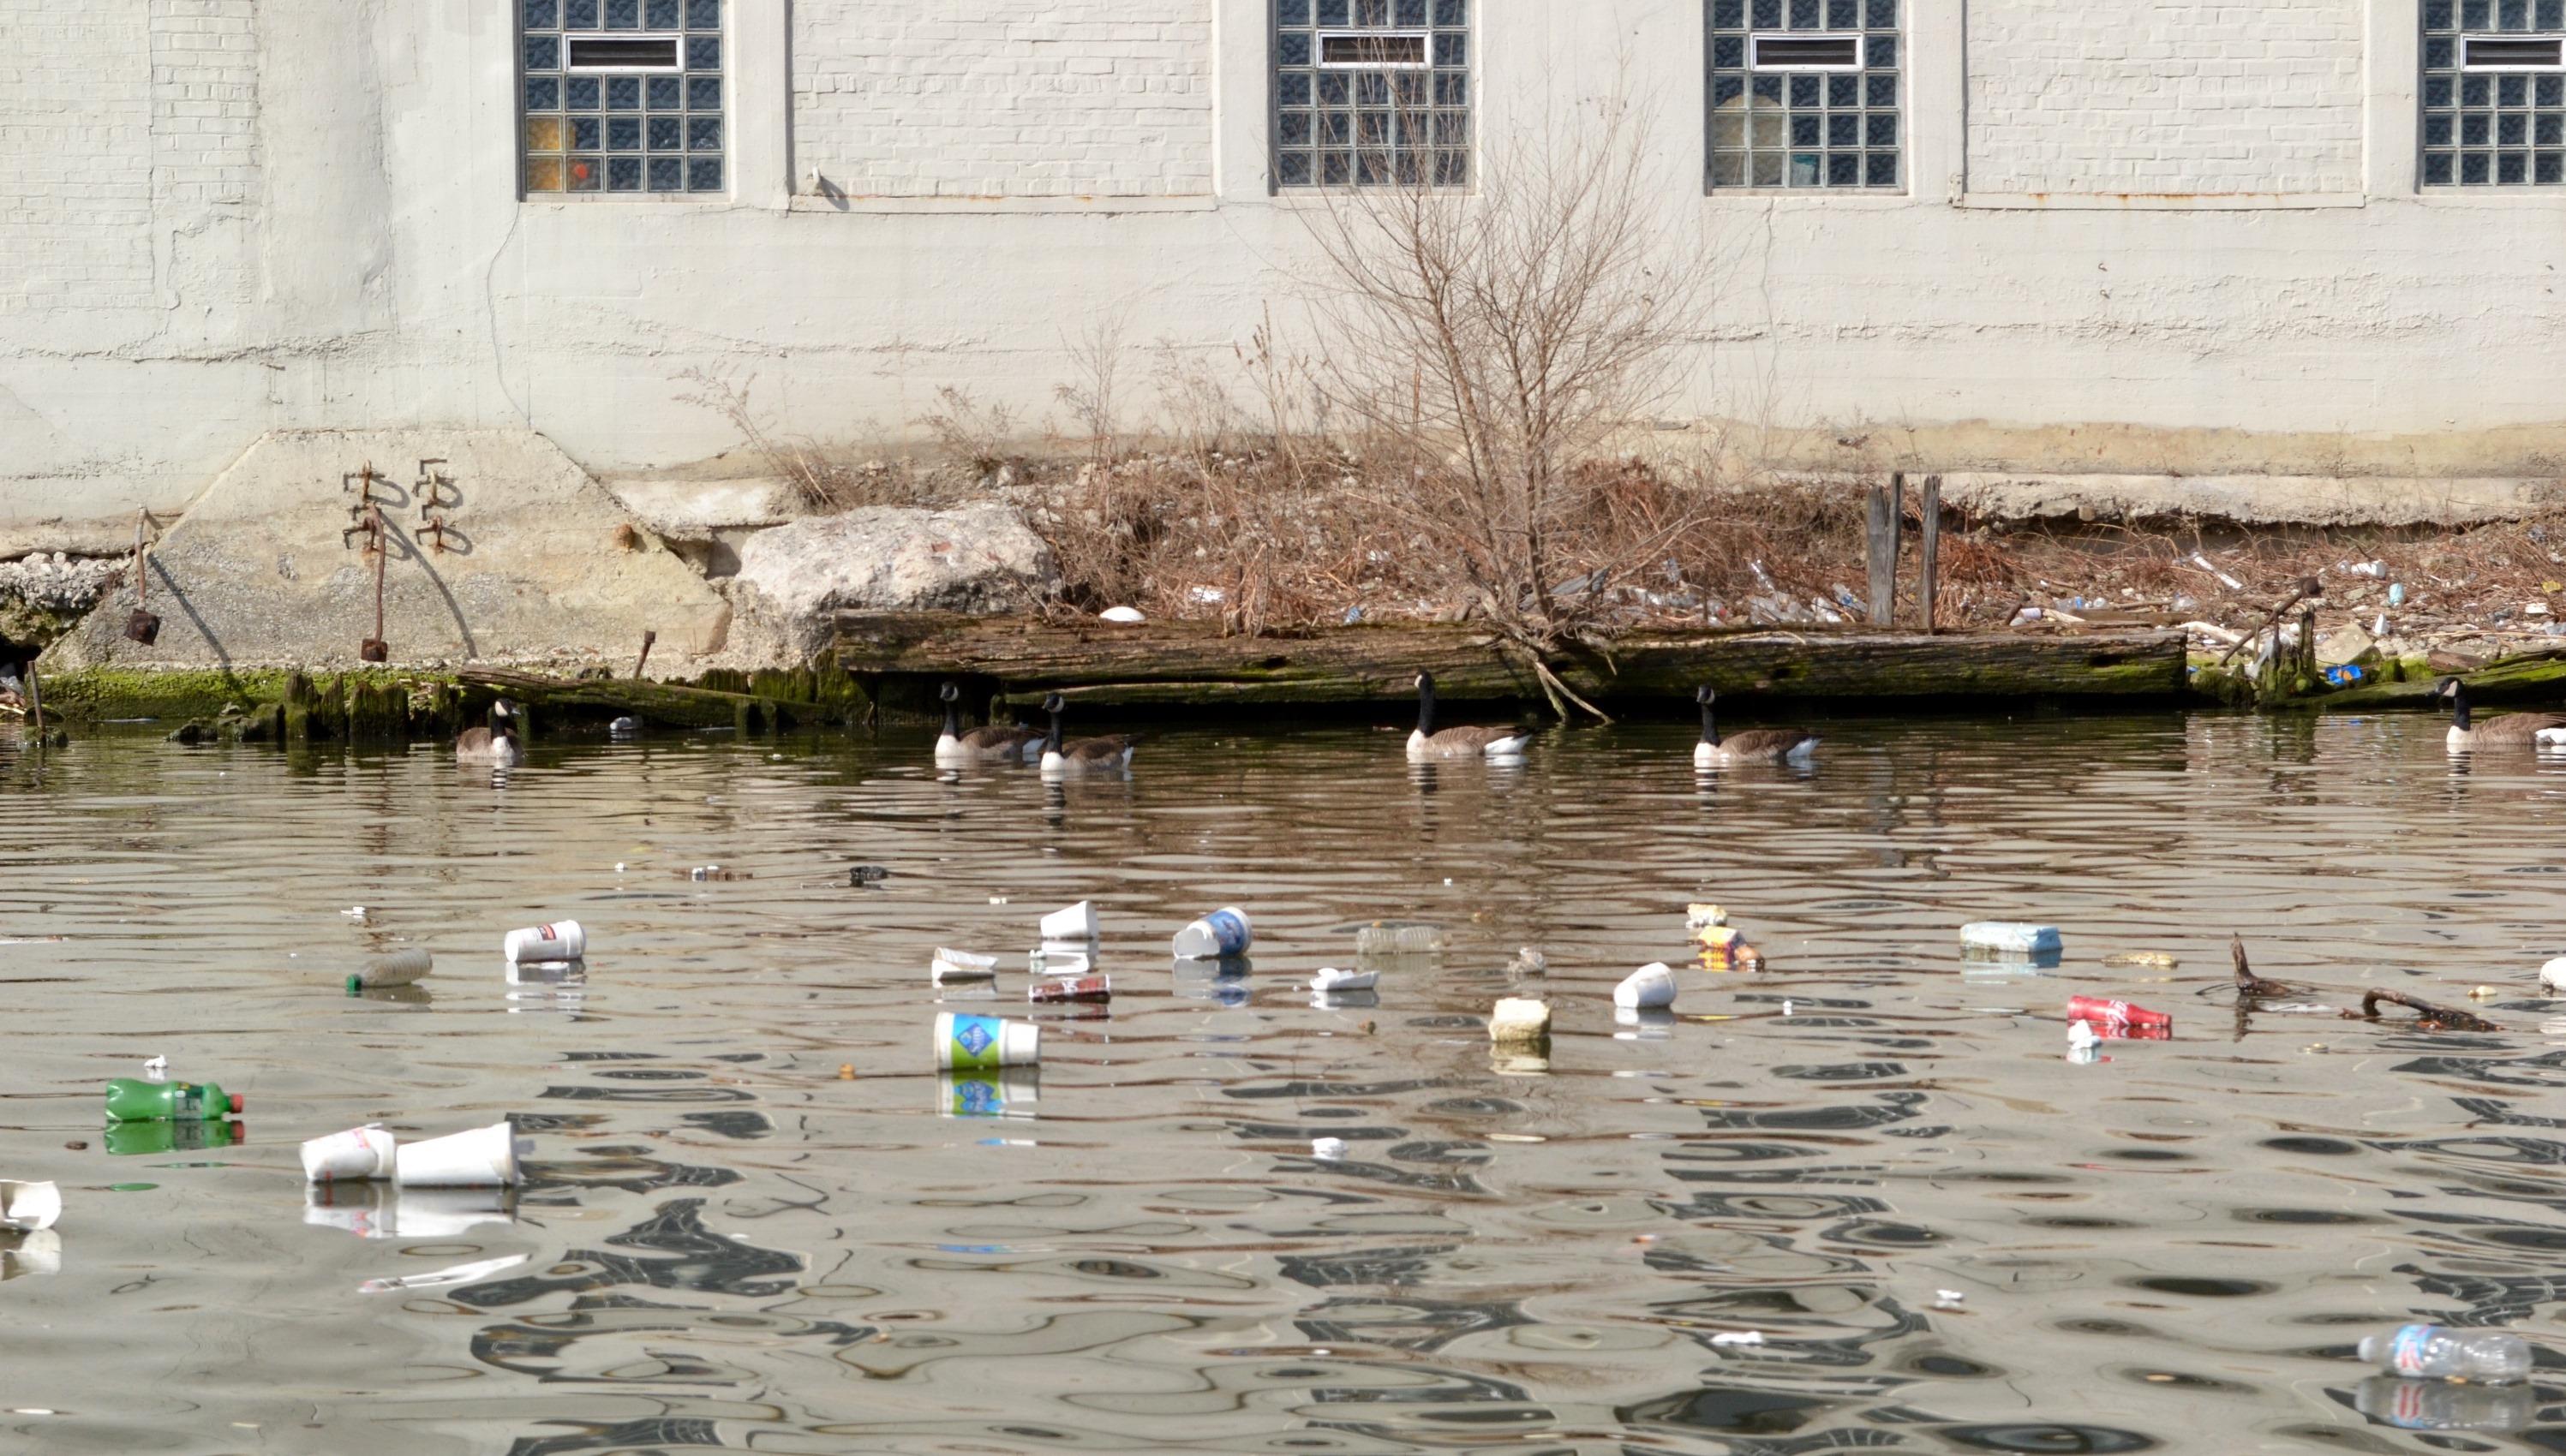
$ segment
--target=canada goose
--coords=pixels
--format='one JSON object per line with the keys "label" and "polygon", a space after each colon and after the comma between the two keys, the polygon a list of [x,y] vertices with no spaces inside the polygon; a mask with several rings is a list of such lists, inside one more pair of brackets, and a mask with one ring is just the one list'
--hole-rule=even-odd
{"label": "canada goose", "polygon": [[515,705],[502,697],[494,701],[490,709],[488,726],[464,729],[454,743],[457,762],[495,765],[503,767],[516,765],[523,760],[523,744],[517,725]]}
{"label": "canada goose", "polygon": [[1049,716],[1050,727],[1042,740],[1040,767],[1045,778],[1116,772],[1128,769],[1138,740],[1137,734],[1062,741],[1061,720],[1067,703],[1058,692],[1047,695],[1042,707]]}
{"label": "canada goose", "polygon": [[2435,695],[2448,700],[2452,707],[2452,725],[2446,735],[2446,748],[2453,751],[2538,744],[2566,746],[2566,715],[2526,713],[2505,714],[2473,722],[2464,686],[2456,676],[2442,678],[2435,689]]}
{"label": "canada goose", "polygon": [[1038,752],[1045,735],[1033,729],[992,725],[963,731],[960,726],[958,705],[961,690],[949,680],[942,685],[938,693],[945,706],[942,731],[934,746],[934,761],[941,763],[1025,762]]}
{"label": "canada goose", "polygon": [[1766,728],[1749,730],[1723,739],[1716,728],[1712,709],[1717,694],[1707,683],[1697,688],[1696,699],[1701,711],[1700,737],[1694,748],[1694,765],[1701,768],[1738,763],[1808,763],[1821,739],[1799,728]]}
{"label": "canada goose", "polygon": [[1532,730],[1519,727],[1464,726],[1435,730],[1434,682],[1430,673],[1420,671],[1413,680],[1418,694],[1418,723],[1407,742],[1407,757],[1411,761],[1477,758],[1499,761],[1518,761],[1532,738]]}

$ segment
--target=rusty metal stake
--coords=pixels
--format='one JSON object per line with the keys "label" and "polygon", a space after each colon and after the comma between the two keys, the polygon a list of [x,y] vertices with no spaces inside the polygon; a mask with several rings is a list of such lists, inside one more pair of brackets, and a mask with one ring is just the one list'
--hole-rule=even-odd
{"label": "rusty metal stake", "polygon": [[642,677],[648,655],[655,641],[655,630],[645,629],[640,653],[633,676],[636,681]]}
{"label": "rusty metal stake", "polygon": [[387,558],[385,529],[379,504],[373,507],[370,523],[372,539],[371,549],[376,556],[376,617],[374,634],[361,642],[360,653],[362,660],[379,664],[386,661],[388,654],[387,644],[383,638],[385,609],[384,603],[385,567]]}
{"label": "rusty metal stake", "polygon": [[136,607],[129,615],[123,634],[128,638],[145,646],[153,644],[160,626],[160,618],[147,609],[147,567],[145,558],[147,511],[138,507],[133,554],[133,566],[137,597]]}

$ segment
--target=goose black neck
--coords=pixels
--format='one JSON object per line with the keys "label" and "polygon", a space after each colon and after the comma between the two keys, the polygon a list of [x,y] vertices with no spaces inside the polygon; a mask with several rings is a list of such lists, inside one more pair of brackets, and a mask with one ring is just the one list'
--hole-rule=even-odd
{"label": "goose black neck", "polygon": [[1049,724],[1045,741],[1046,753],[1058,754],[1061,746],[1061,731],[1062,713],[1058,708],[1049,711]]}
{"label": "goose black neck", "polygon": [[949,699],[944,702],[943,725],[942,732],[945,737],[959,737],[960,720],[957,702]]}
{"label": "goose black neck", "polygon": [[2470,706],[2463,687],[2454,684],[2451,693],[2454,727],[2463,732],[2470,730]]}
{"label": "goose black neck", "polygon": [[1700,741],[1713,747],[1718,747],[1720,740],[1714,723],[1713,706],[1709,703],[1704,701],[1701,705],[1701,724]]}
{"label": "goose black neck", "polygon": [[1434,731],[1435,705],[1433,688],[1430,681],[1420,681],[1418,685],[1419,708],[1417,730],[1422,736],[1431,737]]}

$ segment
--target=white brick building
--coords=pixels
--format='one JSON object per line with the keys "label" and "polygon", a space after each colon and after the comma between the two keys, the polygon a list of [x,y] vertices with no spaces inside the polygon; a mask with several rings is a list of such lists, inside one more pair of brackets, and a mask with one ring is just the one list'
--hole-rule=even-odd
{"label": "white brick building", "polygon": [[1133,340],[1220,359],[1272,309],[1289,318],[1312,189],[1405,165],[1465,187],[1480,151],[1616,90],[1651,108],[1655,185],[1721,272],[1685,391],[1663,423],[1744,423],[1780,458],[2052,475],[2555,478],[2565,457],[2566,0],[2250,0],[2088,7],[2025,0],[0,0],[11,44],[0,89],[0,549],[109,542],[135,504],[176,510],[265,430],[431,424],[537,430],[610,482],[754,471],[720,417],[680,401],[698,372],[746,374],[783,432],[851,442],[900,437],[944,384],[1039,420],[1069,372],[1068,345],[1110,313]]}

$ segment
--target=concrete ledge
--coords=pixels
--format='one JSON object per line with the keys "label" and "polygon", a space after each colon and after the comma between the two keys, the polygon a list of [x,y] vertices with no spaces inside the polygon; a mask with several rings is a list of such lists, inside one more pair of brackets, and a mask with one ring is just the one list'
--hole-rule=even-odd
{"label": "concrete ledge", "polygon": [[2070,519],[2137,520],[2194,518],[2264,526],[2462,526],[2519,519],[2566,507],[2566,482],[2553,477],[2409,478],[2243,475],[2196,476],[1943,472],[1943,500],[1985,520],[2006,522]]}

